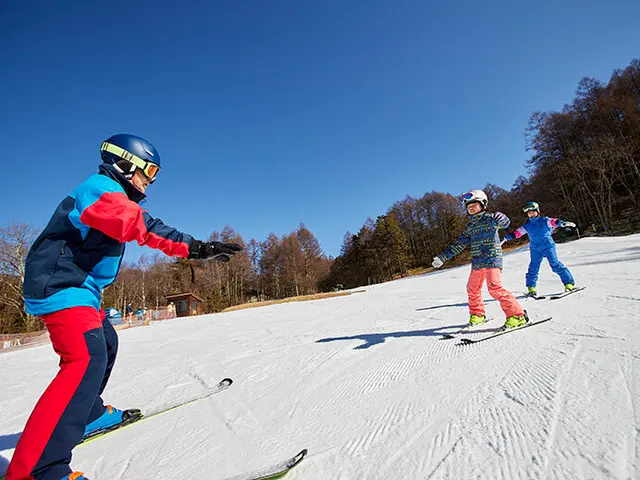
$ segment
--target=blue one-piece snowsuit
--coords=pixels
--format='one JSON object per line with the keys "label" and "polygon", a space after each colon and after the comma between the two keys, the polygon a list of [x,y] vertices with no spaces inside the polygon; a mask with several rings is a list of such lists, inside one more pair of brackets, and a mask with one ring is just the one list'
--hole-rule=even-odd
{"label": "blue one-piece snowsuit", "polygon": [[551,235],[561,222],[558,218],[539,217],[529,218],[527,222],[512,233],[504,237],[507,241],[521,237],[527,233],[530,240],[530,262],[526,277],[526,287],[535,287],[537,283],[539,271],[543,257],[547,259],[552,270],[559,276],[564,284],[574,284],[574,278],[566,266],[557,258],[556,246]]}

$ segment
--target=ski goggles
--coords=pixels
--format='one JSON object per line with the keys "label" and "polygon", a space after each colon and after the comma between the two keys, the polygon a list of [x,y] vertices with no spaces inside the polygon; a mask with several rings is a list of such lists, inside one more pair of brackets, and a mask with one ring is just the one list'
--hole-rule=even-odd
{"label": "ski goggles", "polygon": [[523,208],[523,212],[526,213],[530,211],[539,211],[539,205],[535,202],[528,202]]}
{"label": "ski goggles", "polygon": [[486,206],[485,201],[486,203],[486,199],[479,198],[476,194],[472,192],[468,192],[461,197],[460,200],[463,206],[466,207],[471,203],[476,202],[480,204],[483,208]]}
{"label": "ski goggles", "polygon": [[104,141],[101,147],[101,152],[105,151],[123,159],[124,161],[128,162],[133,166],[128,173],[133,173],[137,167],[139,168],[152,184],[154,182],[160,170],[160,166],[152,162],[147,161],[128,151],[123,149],[120,147]]}
{"label": "ski goggles", "polygon": [[474,198],[474,194],[470,192],[468,192],[461,197],[460,201],[465,205]]}

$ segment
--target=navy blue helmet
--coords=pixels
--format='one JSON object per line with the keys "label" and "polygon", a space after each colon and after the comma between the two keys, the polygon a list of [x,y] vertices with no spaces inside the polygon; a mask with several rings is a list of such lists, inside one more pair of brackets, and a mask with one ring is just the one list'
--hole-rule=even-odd
{"label": "navy blue helmet", "polygon": [[117,166],[125,176],[132,176],[137,168],[141,169],[151,182],[155,180],[161,166],[159,153],[151,143],[140,137],[129,134],[117,134],[112,136],[103,142],[101,148],[101,155],[103,162]]}

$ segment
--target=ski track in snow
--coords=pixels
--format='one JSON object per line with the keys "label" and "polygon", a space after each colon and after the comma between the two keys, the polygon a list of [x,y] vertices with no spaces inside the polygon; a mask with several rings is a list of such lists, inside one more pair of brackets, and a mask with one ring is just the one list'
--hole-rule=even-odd
{"label": "ski track in snow", "polygon": [[[640,235],[614,238],[588,238],[558,246],[559,256],[586,290],[556,301],[520,299],[532,319],[553,315],[552,321],[475,345],[457,346],[458,340],[440,340],[443,333],[455,331],[466,323],[466,266],[367,287],[365,293],[317,301],[285,304],[187,319],[178,319],[120,332],[120,354],[104,399],[122,408],[139,407],[148,412],[204,393],[226,376],[235,379],[230,389],[122,430],[74,450],[73,466],[93,479],[227,478],[277,464],[306,447],[310,455],[286,478],[295,479],[575,479],[640,479],[640,303],[636,294],[640,285]],[[48,345],[0,355],[3,383],[0,399],[0,473],[5,468],[32,406],[57,370],[57,358]],[[502,282],[514,293],[522,289],[529,253],[524,249],[506,256]],[[558,293],[562,286],[547,264],[542,265],[538,290],[543,294]],[[500,326],[504,314],[485,292],[489,328]]]}

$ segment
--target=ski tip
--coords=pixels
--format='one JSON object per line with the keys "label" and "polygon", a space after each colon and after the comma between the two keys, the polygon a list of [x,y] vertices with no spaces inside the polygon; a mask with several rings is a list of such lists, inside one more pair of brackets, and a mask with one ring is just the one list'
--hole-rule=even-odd
{"label": "ski tip", "polygon": [[230,386],[233,382],[234,381],[230,378],[224,378],[218,383],[221,385],[225,385]]}
{"label": "ski tip", "polygon": [[292,468],[298,464],[307,456],[308,452],[306,448],[302,450],[291,459],[291,464],[290,462],[289,468]]}
{"label": "ski tip", "polygon": [[583,290],[587,288],[584,286],[582,287],[577,287],[576,289],[569,291],[562,292],[562,293],[550,296],[549,299],[552,300],[560,299]]}

